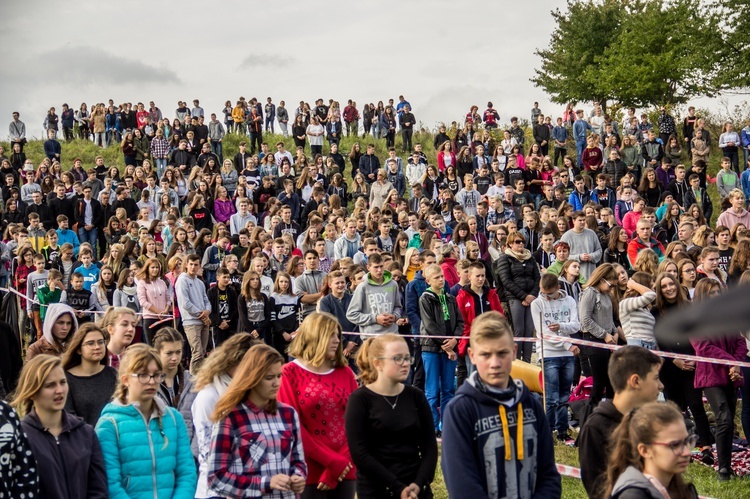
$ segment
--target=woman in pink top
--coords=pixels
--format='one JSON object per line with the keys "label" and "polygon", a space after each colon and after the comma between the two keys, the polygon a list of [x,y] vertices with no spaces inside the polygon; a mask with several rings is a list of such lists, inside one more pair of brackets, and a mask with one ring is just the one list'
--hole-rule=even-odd
{"label": "woman in pink top", "polygon": [[152,344],[153,337],[158,329],[155,325],[172,313],[173,303],[173,297],[172,284],[165,278],[161,277],[162,266],[157,258],[149,258],[139,273],[137,283],[137,293],[144,319],[144,330],[147,336],[148,344]]}

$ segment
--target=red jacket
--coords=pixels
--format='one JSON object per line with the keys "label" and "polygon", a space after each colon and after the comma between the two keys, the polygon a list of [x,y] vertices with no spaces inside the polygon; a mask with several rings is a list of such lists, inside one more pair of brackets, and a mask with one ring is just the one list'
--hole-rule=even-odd
{"label": "red jacket", "polygon": [[[469,338],[472,324],[477,314],[476,301],[479,297],[472,291],[470,286],[466,285],[460,290],[456,298],[458,307],[463,317],[464,323],[464,329],[462,334],[462,338],[458,343],[458,354],[463,357],[466,353],[466,350],[469,345]],[[485,287],[485,292],[482,297],[483,302],[488,304],[489,308],[483,311],[496,311],[504,316],[502,306],[496,290]]]}
{"label": "red jacket", "polygon": [[445,279],[449,287],[452,287],[460,281],[460,277],[458,274],[456,267],[457,260],[454,258],[445,258],[440,265],[444,273]]}
{"label": "red jacket", "polygon": [[627,254],[631,267],[635,268],[635,262],[638,254],[642,249],[649,248],[655,251],[660,261],[663,259],[665,252],[663,245],[659,241],[652,237],[651,237],[648,245],[644,244],[642,240],[637,235],[628,243],[627,250]]}
{"label": "red jacket", "polygon": [[[438,167],[440,172],[444,172],[446,167],[444,155],[443,151],[437,152],[437,157]],[[451,158],[451,163],[455,168],[456,164],[456,158],[455,154],[452,150],[449,155]]]}

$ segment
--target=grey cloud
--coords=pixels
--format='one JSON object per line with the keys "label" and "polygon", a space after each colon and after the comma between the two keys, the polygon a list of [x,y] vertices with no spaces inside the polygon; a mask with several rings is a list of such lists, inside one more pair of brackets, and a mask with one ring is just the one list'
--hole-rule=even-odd
{"label": "grey cloud", "polygon": [[252,54],[245,57],[240,64],[240,69],[252,69],[255,67],[260,66],[276,68],[281,68],[290,67],[295,61],[293,57],[288,57],[276,54],[266,54],[263,53],[259,54]]}
{"label": "grey cloud", "polygon": [[[181,83],[177,74],[170,69],[154,64],[147,64],[136,59],[113,54],[98,48],[85,46],[64,46],[37,55],[32,57],[32,61],[26,61],[23,71],[29,76],[39,78],[46,77],[63,84],[80,86],[103,85],[115,86],[133,84],[156,83],[165,84],[177,84]],[[28,75],[28,71],[40,73]]]}

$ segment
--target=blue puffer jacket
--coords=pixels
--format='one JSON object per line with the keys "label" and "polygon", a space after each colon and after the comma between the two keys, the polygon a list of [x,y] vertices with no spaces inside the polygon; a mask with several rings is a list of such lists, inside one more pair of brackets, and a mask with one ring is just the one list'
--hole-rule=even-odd
{"label": "blue puffer jacket", "polygon": [[144,418],[135,405],[122,405],[118,400],[108,404],[103,410],[96,429],[102,448],[107,471],[110,499],[193,499],[196,490],[197,476],[195,464],[190,448],[190,442],[184,421],[178,411],[166,405],[157,397],[155,401],[162,415],[159,419],[153,415],[147,426]]}

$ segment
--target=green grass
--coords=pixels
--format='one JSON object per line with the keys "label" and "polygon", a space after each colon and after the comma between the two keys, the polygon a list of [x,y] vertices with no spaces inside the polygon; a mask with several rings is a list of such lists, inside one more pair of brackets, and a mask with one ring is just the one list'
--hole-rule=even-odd
{"label": "green grass", "polygon": [[[750,492],[750,478],[735,479],[729,482],[718,482],[715,471],[711,468],[701,464],[691,463],[685,475],[686,480],[692,482],[696,487],[699,495],[719,499],[737,499],[748,496]],[[568,477],[562,477],[563,499],[579,499],[588,497],[580,479]],[[577,448],[560,445],[555,445],[555,459],[557,463],[576,467],[580,466]],[[439,463],[432,486],[435,499],[448,499],[448,494],[446,490],[441,468]]]}

